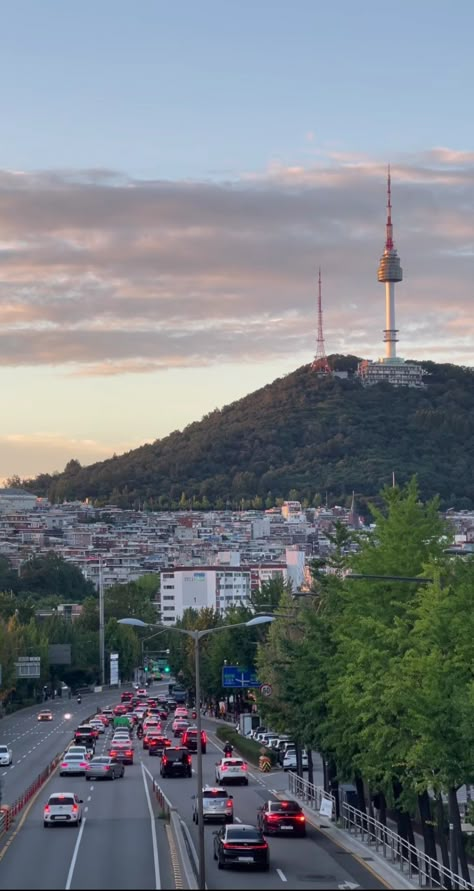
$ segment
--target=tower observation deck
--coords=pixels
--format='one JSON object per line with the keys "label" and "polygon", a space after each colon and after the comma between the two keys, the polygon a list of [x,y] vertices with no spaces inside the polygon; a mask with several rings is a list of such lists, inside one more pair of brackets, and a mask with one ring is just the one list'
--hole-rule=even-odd
{"label": "tower observation deck", "polygon": [[389,166],[387,182],[387,208],[386,239],[384,252],[380,260],[378,270],[378,281],[385,284],[385,304],[386,326],[384,332],[384,339],[386,346],[386,358],[390,360],[396,358],[396,344],[398,331],[395,324],[395,283],[402,281],[403,273],[398,255],[393,242],[393,229],[391,215],[391,179]]}

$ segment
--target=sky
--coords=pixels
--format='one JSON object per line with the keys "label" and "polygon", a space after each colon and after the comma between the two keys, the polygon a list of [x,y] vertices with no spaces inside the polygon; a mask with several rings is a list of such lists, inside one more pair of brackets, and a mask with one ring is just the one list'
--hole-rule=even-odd
{"label": "sky", "polygon": [[236,2],[83,1],[75,5],[59,0],[3,0],[0,39],[0,480],[62,470],[72,457],[87,465],[161,438],[312,361],[316,351],[318,267],[321,271],[326,351],[375,359],[384,354],[385,295],[376,273],[385,240],[387,164],[391,164],[394,237],[405,278],[395,289],[399,356],[473,366],[474,128],[472,113],[474,6],[470,0],[399,0],[395,5],[367,0],[240,0]]}

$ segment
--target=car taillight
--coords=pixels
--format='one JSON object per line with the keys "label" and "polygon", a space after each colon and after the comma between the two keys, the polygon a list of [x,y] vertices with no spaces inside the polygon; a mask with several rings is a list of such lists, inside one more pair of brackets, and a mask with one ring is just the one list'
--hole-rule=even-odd
{"label": "car taillight", "polygon": [[88,762],[84,761],[86,762],[81,762],[79,766],[82,767],[86,767],[88,766]]}
{"label": "car taillight", "polygon": [[73,804],[72,806],[72,810],[73,812],[77,812],[78,808],[78,805],[77,804]]}
{"label": "car taillight", "polygon": [[128,756],[132,756],[132,750],[127,750],[125,754]]}
{"label": "car taillight", "polygon": [[303,814],[299,814],[298,816],[297,814],[297,820],[301,822],[305,822],[305,816]]}
{"label": "car taillight", "polygon": [[67,767],[68,765],[68,763],[67,762],[63,762],[61,765],[61,767]]}
{"label": "car taillight", "polygon": [[187,755],[187,763],[189,763],[189,765],[192,761],[191,755]]}
{"label": "car taillight", "polygon": [[228,769],[227,766],[228,765],[223,764],[220,769],[224,772],[225,771]]}
{"label": "car taillight", "polygon": [[201,735],[202,742],[206,742],[207,740],[206,732],[202,731],[202,737]]}
{"label": "car taillight", "polygon": [[115,750],[112,750],[110,753],[111,757],[115,757],[117,753]]}
{"label": "car taillight", "polygon": [[106,771],[110,771],[111,769],[110,765],[106,765],[105,768]]}
{"label": "car taillight", "polygon": [[227,807],[232,807],[232,803],[233,804],[231,799],[229,799],[226,804]]}
{"label": "car taillight", "polygon": [[50,811],[50,807],[48,804],[44,806],[44,812],[47,813]]}
{"label": "car taillight", "polygon": [[245,762],[242,766],[242,770],[247,770],[248,766]]}
{"label": "car taillight", "polygon": [[266,819],[270,822],[279,820],[279,815],[273,814],[267,814],[266,817]]}
{"label": "car taillight", "polygon": [[166,765],[168,758],[167,760],[166,756],[163,756],[162,760],[164,765],[165,763]]}

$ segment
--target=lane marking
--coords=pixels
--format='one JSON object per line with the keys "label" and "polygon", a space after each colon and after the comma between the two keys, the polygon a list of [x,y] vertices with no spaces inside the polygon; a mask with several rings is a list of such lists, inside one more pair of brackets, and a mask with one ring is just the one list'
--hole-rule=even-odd
{"label": "lane marking", "polygon": [[161,881],[159,865],[155,822],[147,781],[145,775],[145,771],[153,778],[148,769],[144,767],[143,763],[141,762],[142,775],[150,818],[151,825],[152,841],[155,876],[155,889],[161,889]]}
{"label": "lane marking", "polygon": [[283,882],[287,882],[287,879],[281,869],[277,868],[276,871],[282,881]]}
{"label": "lane marking", "polygon": [[73,876],[75,866],[78,854],[79,848],[86,822],[86,816],[82,820],[74,850],[69,870],[65,887],[65,891],[69,891],[71,884]]}

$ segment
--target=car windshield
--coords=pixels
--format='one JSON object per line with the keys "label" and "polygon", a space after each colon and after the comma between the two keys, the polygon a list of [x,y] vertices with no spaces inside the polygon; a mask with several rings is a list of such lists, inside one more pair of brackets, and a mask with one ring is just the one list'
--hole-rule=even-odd
{"label": "car windshield", "polygon": [[245,842],[258,842],[262,840],[261,834],[255,828],[248,828],[248,829],[237,826],[227,826],[227,840],[234,842],[240,841]]}
{"label": "car windshield", "polygon": [[171,751],[169,748],[166,753],[166,756],[167,760],[178,760],[182,759],[185,754],[186,753],[182,750],[178,751]]}

